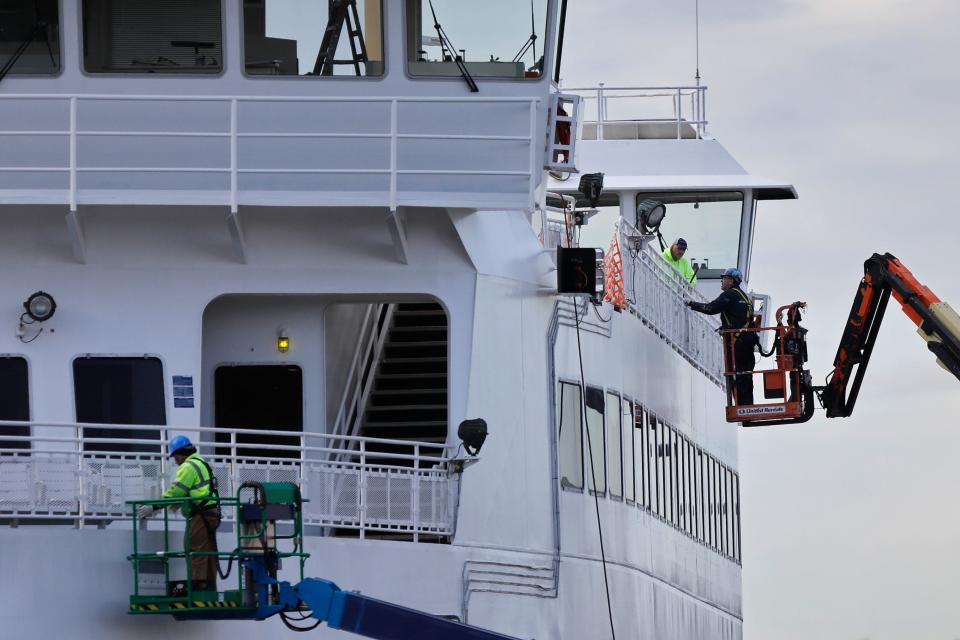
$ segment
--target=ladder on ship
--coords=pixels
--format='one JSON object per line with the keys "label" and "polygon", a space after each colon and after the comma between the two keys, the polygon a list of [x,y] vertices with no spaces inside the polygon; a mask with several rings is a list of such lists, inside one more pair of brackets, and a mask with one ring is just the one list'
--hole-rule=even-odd
{"label": "ladder on ship", "polygon": [[[356,5],[356,0],[331,0],[329,8],[329,17],[313,71],[313,75],[332,76],[336,65],[352,65],[357,76],[362,76],[360,65],[368,63],[368,55],[361,27]],[[336,54],[344,27],[346,26],[351,52],[351,60],[336,60]]]}

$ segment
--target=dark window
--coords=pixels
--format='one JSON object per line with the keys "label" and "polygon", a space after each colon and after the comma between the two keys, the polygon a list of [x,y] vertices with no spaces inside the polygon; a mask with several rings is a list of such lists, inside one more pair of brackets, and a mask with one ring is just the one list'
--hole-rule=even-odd
{"label": "dark window", "polygon": [[734,475],[733,504],[734,502],[733,512],[735,521],[734,534],[734,555],[737,561],[741,561],[740,510],[740,484],[738,475]]}
{"label": "dark window", "polygon": [[662,425],[653,415],[649,416],[652,441],[651,456],[652,454],[652,471],[654,478],[652,489],[653,490],[652,501],[654,503],[654,511],[659,517],[664,517],[664,493],[663,489],[664,485],[663,464],[664,459],[663,454],[663,432]]}
{"label": "dark window", "polygon": [[603,389],[587,386],[585,392],[585,419],[587,430],[588,446],[587,450],[588,476],[588,489],[604,495],[607,489],[604,426],[604,415],[605,409]]}
{"label": "dark window", "polygon": [[634,437],[635,433],[633,412],[635,407],[632,402],[624,398],[621,405],[621,415],[622,451],[624,462],[624,481],[625,497],[628,502],[634,502],[636,498],[636,477],[637,469],[636,465]]}
{"label": "dark window", "polygon": [[[9,421],[30,421],[28,382],[28,369],[26,359],[19,357],[1,357],[0,363],[0,420]],[[11,436],[30,436],[30,428],[26,426],[0,426],[0,435]],[[0,449],[29,449],[31,444],[27,441],[0,438]]]}
{"label": "dark window", "polygon": [[582,397],[580,385],[562,382],[560,388],[559,435],[561,487],[583,489],[583,436]]}
{"label": "dark window", "polygon": [[[163,372],[162,364],[159,359],[146,357],[85,357],[75,359],[73,365],[77,422],[83,423],[142,425],[162,425],[166,424]],[[126,429],[108,429],[89,427],[83,429],[84,438],[133,439],[160,440],[160,430]],[[115,442],[111,443],[84,443],[84,450],[108,452],[160,452],[159,446],[131,443]]]}
{"label": "dark window", "polygon": [[606,396],[606,405],[605,418],[607,458],[609,473],[609,491],[611,497],[621,498],[623,494],[623,454],[621,448],[622,441],[621,430],[621,421],[620,396],[615,393],[608,392]]}
{"label": "dark window", "polygon": [[640,405],[635,405],[634,430],[635,459],[637,470],[637,505],[649,509],[648,476],[648,459],[649,453],[647,447],[647,432],[644,412]]}
{"label": "dark window", "polygon": [[[302,370],[296,365],[244,365],[240,366],[220,366],[215,373],[215,426],[219,428],[293,432],[297,434],[302,433],[303,421]],[[237,448],[237,456],[244,457],[300,458],[299,450],[265,448],[260,445],[299,447],[300,435],[253,434],[237,434],[236,439],[237,444],[252,445]],[[229,433],[217,433],[216,443],[229,443],[231,437]],[[231,450],[227,447],[217,447],[217,455],[227,455]]]}
{"label": "dark window", "polygon": [[92,73],[114,73],[123,72],[177,74],[217,74],[223,67],[221,0],[83,0],[83,58],[85,71]]}
{"label": "dark window", "polygon": [[59,20],[58,0],[0,0],[0,66],[5,65],[22,45],[29,43],[9,72],[13,74],[56,74],[60,67]]}

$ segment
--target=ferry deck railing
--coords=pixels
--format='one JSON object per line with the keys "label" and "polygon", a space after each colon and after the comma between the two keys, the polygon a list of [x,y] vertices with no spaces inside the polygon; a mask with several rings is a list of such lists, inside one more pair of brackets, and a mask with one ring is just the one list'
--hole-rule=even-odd
{"label": "ferry deck railing", "polygon": [[[173,433],[199,434],[198,447],[213,469],[222,495],[233,495],[244,481],[287,481],[299,484],[304,498],[304,523],[309,526],[356,531],[360,539],[371,533],[407,534],[415,541],[423,534],[432,538],[453,536],[459,476],[448,471],[452,450],[443,445],[401,440],[270,430],[37,422],[0,421],[0,431],[5,427],[30,427],[31,436],[0,435],[0,520],[22,522],[72,521],[79,525],[130,519],[129,500],[158,499],[173,480],[176,464],[166,456],[166,441]],[[296,438],[297,445],[251,443],[249,437]],[[385,445],[403,445],[408,453],[391,453],[372,450]],[[133,432],[134,437],[102,436],[113,431]],[[351,455],[342,455],[352,445]]]}
{"label": "ferry deck railing", "polygon": [[639,317],[648,327],[709,379],[720,387],[725,386],[723,374],[724,367],[721,338],[718,333],[721,324],[717,318],[692,311],[685,304],[686,300],[707,301],[696,287],[690,284],[648,244],[630,258],[623,254],[625,293],[629,311]]}
{"label": "ferry deck railing", "polygon": [[[621,217],[615,231],[619,244],[623,276],[626,310],[637,317],[666,343],[718,386],[725,387],[722,341],[719,335],[720,323],[717,317],[691,311],[684,303],[689,300],[705,302],[705,298],[698,289],[667,263],[651,243],[653,236],[645,236]],[[532,221],[544,250],[553,251],[558,246],[566,246],[570,237],[577,237],[568,230],[567,209],[544,206]],[[576,305],[561,306],[562,315],[570,316],[565,324],[571,323],[572,314],[586,316]],[[599,331],[605,336],[610,332]]]}
{"label": "ferry deck railing", "polygon": [[[583,101],[583,123],[596,125],[596,140],[604,140],[604,125],[630,123],[675,124],[677,140],[683,137],[684,125],[689,125],[698,139],[705,137],[708,123],[706,111],[706,86],[666,86],[630,87],[606,86],[602,82],[594,87],[563,88],[563,92],[580,95]],[[653,115],[655,109],[662,113],[665,102],[672,111],[671,115]]]}
{"label": "ferry deck railing", "polygon": [[[535,97],[329,96],[225,96],[88,94],[4,94],[0,98],[0,148],[12,149],[0,162],[0,202],[66,204],[74,211],[79,203],[117,203],[118,193],[146,192],[146,203],[156,203],[160,193],[177,191],[176,204],[229,205],[233,211],[240,204],[312,204],[318,200],[314,193],[341,194],[335,204],[366,206],[430,206],[438,198],[453,202],[453,192],[470,192],[480,208],[535,208],[535,194],[547,160],[545,146],[540,139],[542,99]],[[336,187],[283,187],[282,180],[299,184],[323,179],[335,181]],[[475,187],[468,190],[445,183],[465,180]],[[295,166],[293,144],[299,155],[311,163]],[[428,117],[433,109],[443,111],[444,120]],[[428,177],[430,183],[407,184]],[[342,185],[356,183],[349,191]]]}

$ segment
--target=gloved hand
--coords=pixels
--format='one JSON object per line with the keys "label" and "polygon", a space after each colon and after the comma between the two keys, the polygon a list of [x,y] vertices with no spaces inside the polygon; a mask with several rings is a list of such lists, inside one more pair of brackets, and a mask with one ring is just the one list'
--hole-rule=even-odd
{"label": "gloved hand", "polygon": [[688,307],[692,307],[693,305],[693,300],[687,300],[683,303]]}
{"label": "gloved hand", "polygon": [[136,511],[138,519],[145,519],[151,517],[155,513],[156,509],[153,505],[138,505]]}

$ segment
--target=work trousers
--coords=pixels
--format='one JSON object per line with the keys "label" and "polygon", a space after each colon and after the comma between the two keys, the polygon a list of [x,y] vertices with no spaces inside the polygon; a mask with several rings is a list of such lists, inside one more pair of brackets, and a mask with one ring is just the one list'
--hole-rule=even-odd
{"label": "work trousers", "polygon": [[754,405],[752,372],[756,364],[756,360],[754,350],[755,340],[750,334],[744,333],[737,337],[734,341],[733,349],[734,353],[734,369],[738,372],[744,372],[734,376],[734,384],[736,391],[736,405]]}
{"label": "work trousers", "polygon": [[[217,509],[210,509],[192,514],[189,521],[189,543],[191,552],[213,552],[217,550],[215,540],[216,530],[220,522]],[[205,590],[215,590],[217,575],[217,556],[199,555],[191,557],[190,566],[190,577],[193,583],[193,590],[198,589],[198,583],[206,583]]]}

